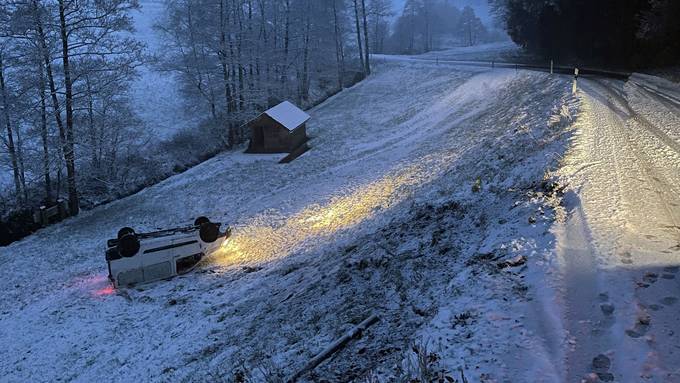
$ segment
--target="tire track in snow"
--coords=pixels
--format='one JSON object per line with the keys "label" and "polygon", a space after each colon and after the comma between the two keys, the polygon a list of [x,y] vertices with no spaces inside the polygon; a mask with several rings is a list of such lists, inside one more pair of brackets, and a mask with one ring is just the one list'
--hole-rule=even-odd
{"label": "tire track in snow", "polygon": [[620,90],[616,89],[611,82],[594,79],[590,81],[598,85],[602,89],[598,90],[591,86],[587,86],[588,91],[593,91],[606,98],[608,96],[615,99],[618,103],[617,105],[610,101],[606,103],[610,108],[628,119],[633,119],[639,123],[642,127],[659,138],[662,142],[675,152],[680,155],[680,143],[677,142],[643,116],[636,112],[630,105],[628,101],[620,92]]}
{"label": "tire track in snow", "polygon": [[[668,200],[672,199],[672,195],[679,195],[680,191],[660,173],[658,169],[652,165],[654,163],[645,152],[645,148],[641,143],[640,137],[633,136],[630,129],[621,129],[621,133],[630,146],[631,150],[629,151],[635,158],[638,164],[643,170],[642,175],[646,178],[645,185],[653,185],[656,194],[660,197],[660,201],[663,205],[669,218],[671,219],[673,226],[680,227],[678,224],[680,220],[669,204]],[[649,132],[657,138],[676,153],[680,156],[680,144],[674,140],[664,132],[634,110],[624,96],[623,97],[613,85],[608,85],[602,81],[595,81],[598,85],[603,87],[602,92],[611,94],[625,111],[628,116],[628,123],[634,122],[641,128]],[[664,190],[671,191],[668,193]]]}

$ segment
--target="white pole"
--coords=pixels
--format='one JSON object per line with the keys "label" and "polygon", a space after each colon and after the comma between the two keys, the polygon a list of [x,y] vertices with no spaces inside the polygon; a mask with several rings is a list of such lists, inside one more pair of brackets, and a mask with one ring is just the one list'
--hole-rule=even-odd
{"label": "white pole", "polygon": [[572,92],[575,94],[577,93],[577,84],[579,73],[579,69],[577,68],[575,68],[573,84]]}
{"label": "white pole", "polygon": [[551,75],[554,74],[554,64],[553,60],[551,60],[550,65],[550,73]]}

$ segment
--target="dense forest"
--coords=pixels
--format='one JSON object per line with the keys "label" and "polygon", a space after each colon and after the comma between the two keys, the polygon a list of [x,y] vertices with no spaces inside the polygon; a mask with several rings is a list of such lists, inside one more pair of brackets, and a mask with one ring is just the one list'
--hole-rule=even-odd
{"label": "dense forest", "polygon": [[[170,0],[162,3],[163,14],[155,23],[154,33],[162,43],[162,49],[152,54],[136,36],[134,15],[144,11],[138,0],[6,0],[0,1],[0,170],[10,187],[0,189],[0,222],[14,222],[11,228],[0,224],[5,239],[33,230],[31,214],[37,206],[53,206],[58,199],[66,199],[70,213],[125,196],[200,162],[223,150],[237,147],[248,139],[243,124],[270,106],[287,99],[307,108],[371,74],[370,54],[385,52],[415,53],[431,50],[446,44],[473,45],[490,39],[490,35],[470,8],[459,10],[447,0],[408,0],[402,15],[396,15],[391,0]],[[199,117],[199,125],[180,130],[167,140],[155,136],[134,111],[145,106],[131,91],[142,69],[177,78],[184,113]]]}
{"label": "dense forest", "polygon": [[680,2],[675,0],[554,0],[546,1],[524,0],[490,0],[499,18],[504,24],[508,33],[516,43],[541,56],[554,59],[558,62],[567,64],[584,63],[615,68],[630,68],[666,65],[677,65],[680,61],[680,23],[676,20],[680,12]]}

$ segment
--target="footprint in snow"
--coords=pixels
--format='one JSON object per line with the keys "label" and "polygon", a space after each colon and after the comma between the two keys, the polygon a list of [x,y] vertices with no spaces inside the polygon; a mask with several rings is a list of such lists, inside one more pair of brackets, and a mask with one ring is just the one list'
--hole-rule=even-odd
{"label": "footprint in snow", "polygon": [[637,281],[637,285],[642,288],[648,288],[650,285],[655,283],[658,279],[658,274],[653,272],[648,272],[643,276],[642,281]]}
{"label": "footprint in snow", "polygon": [[680,266],[668,266],[663,269],[664,272],[676,274],[680,271]]}
{"label": "footprint in snow", "polygon": [[610,316],[614,313],[615,309],[615,308],[612,304],[604,303],[600,305],[601,310],[605,316]]}
{"label": "footprint in snow", "polygon": [[628,257],[623,256],[622,258],[621,256],[621,263],[628,265],[630,265],[634,263],[634,262],[630,256]]}
{"label": "footprint in snow", "polygon": [[678,298],[673,296],[669,296],[662,299],[661,302],[663,305],[668,306],[674,305],[678,300]]}
{"label": "footprint in snow", "polygon": [[592,362],[592,367],[593,373],[595,373],[599,381],[605,382],[609,382],[614,381],[614,375],[609,372],[611,366],[611,362],[610,358],[603,354],[600,354],[594,358]]}
{"label": "footprint in snow", "polygon": [[639,338],[646,334],[647,330],[646,328],[642,328],[636,325],[635,328],[625,330],[626,335],[632,338]]}
{"label": "footprint in snow", "polygon": [[635,325],[633,329],[627,329],[625,332],[627,336],[634,338],[638,338],[646,334],[648,330],[651,323],[651,316],[646,313],[641,313],[638,317],[636,321]]}

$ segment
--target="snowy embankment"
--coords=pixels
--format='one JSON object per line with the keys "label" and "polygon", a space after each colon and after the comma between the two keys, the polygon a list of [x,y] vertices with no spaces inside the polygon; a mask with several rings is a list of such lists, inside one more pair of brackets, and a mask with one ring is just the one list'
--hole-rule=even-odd
{"label": "snowy embankment", "polygon": [[448,63],[453,64],[477,66],[478,67],[491,67],[495,63],[505,63],[507,67],[514,68],[516,63],[520,65],[523,63],[535,63],[535,60],[529,56],[518,46],[512,42],[503,42],[489,43],[466,47],[458,47],[441,50],[437,50],[417,55],[392,55],[376,54],[372,55],[376,61],[393,61],[432,62],[444,64]]}
{"label": "snowy embankment", "polygon": [[[342,381],[369,376],[389,377],[443,370],[455,377],[459,367],[474,381],[530,376],[556,376],[524,313],[539,299],[533,286],[541,277],[522,266],[526,256],[529,266],[542,263],[553,238],[549,230],[554,214],[543,206],[554,190],[543,176],[564,152],[574,105],[567,80],[538,73],[392,62],[379,65],[372,77],[311,110],[312,150],[287,166],[277,165],[278,156],[226,153],[132,196],[85,213],[0,250],[0,344],[0,373],[6,381],[192,381],[236,378],[241,372],[256,381],[275,376],[289,376],[316,352],[372,312],[382,318],[360,341],[355,341],[304,379]],[[235,234],[226,247],[195,273],[161,283],[115,292],[109,287],[103,253],[104,242],[124,225],[141,231],[186,224],[201,214],[233,224]],[[414,348],[430,354],[426,368],[416,368]]]}

